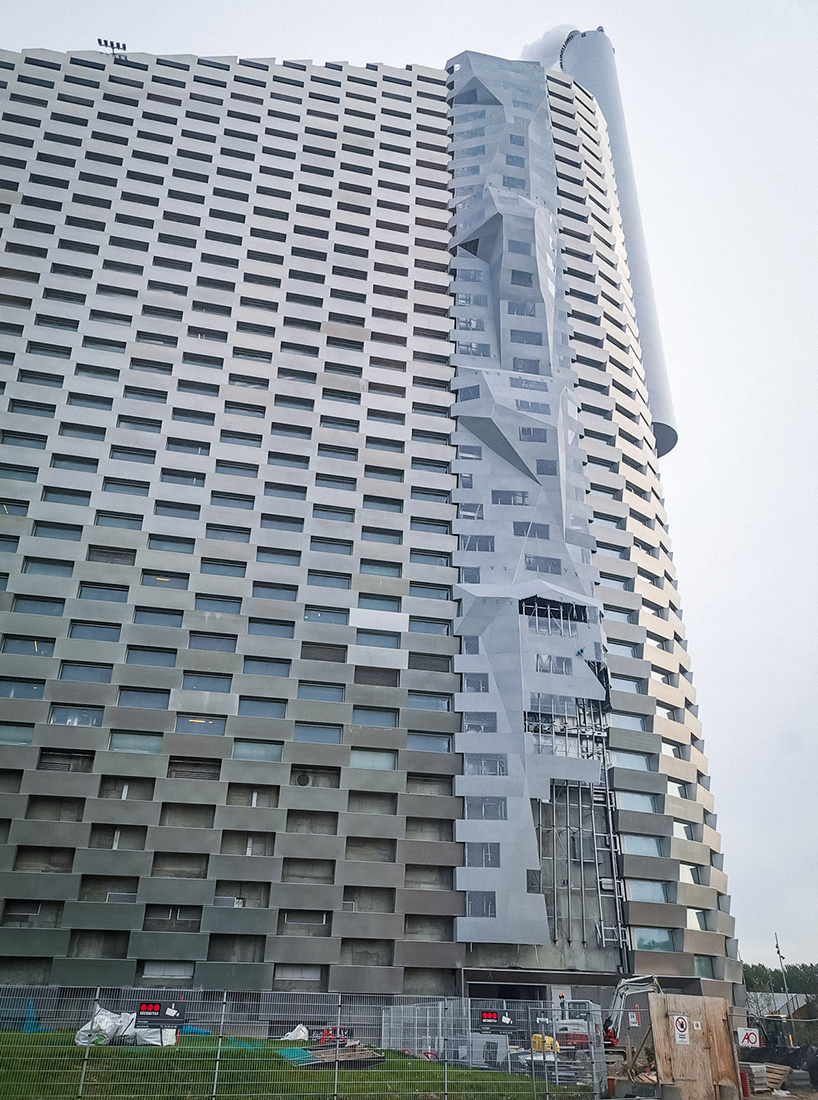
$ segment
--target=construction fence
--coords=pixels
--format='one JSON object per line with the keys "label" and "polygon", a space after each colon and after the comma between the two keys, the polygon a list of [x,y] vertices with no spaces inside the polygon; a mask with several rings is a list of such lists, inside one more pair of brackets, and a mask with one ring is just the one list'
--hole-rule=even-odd
{"label": "construction fence", "polygon": [[490,1100],[594,1100],[607,1094],[601,1020],[593,1006],[579,1019],[543,1002],[274,992],[21,986],[0,988],[0,1096],[5,1100],[183,1100],[313,1098],[340,1100],[484,1098]]}

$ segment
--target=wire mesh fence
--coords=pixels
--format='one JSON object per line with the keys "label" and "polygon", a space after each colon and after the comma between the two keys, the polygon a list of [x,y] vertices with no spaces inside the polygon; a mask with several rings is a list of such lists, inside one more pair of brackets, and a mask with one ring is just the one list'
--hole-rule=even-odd
{"label": "wire mesh fence", "polygon": [[[5,987],[0,993],[0,1095],[5,1100],[191,1100],[294,1098],[339,1100],[484,1098],[488,1100],[595,1100],[606,1093],[601,1021],[594,1007],[571,1017],[543,1002],[497,1001],[386,996],[171,989]],[[180,1013],[174,1024],[137,1026],[139,1009],[161,1003]]]}

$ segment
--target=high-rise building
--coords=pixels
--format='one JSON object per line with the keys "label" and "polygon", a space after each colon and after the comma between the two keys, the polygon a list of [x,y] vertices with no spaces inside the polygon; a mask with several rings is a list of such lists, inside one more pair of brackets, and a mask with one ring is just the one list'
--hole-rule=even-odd
{"label": "high-rise building", "polygon": [[0,154],[3,563],[0,753],[0,982],[371,992],[536,994],[549,984],[612,985],[623,972],[655,972],[670,989],[728,994],[740,975],[656,460],[676,442],[611,45],[602,31],[562,36],[554,56],[516,62],[466,52],[446,68],[40,51],[0,54]]}

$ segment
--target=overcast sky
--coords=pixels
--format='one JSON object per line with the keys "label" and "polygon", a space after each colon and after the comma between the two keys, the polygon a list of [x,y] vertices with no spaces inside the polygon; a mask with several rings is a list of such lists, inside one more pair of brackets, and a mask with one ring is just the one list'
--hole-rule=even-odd
{"label": "overcast sky", "polygon": [[93,49],[99,36],[126,41],[131,51],[438,65],[466,48],[516,59],[523,46],[556,24],[574,23],[582,30],[604,25],[615,46],[680,433],[680,443],[661,466],[699,701],[743,958],[773,963],[775,930],[789,962],[818,962],[818,745],[815,691],[817,677],[816,444],[816,293],[818,216],[818,83],[815,78],[818,13],[817,0],[408,0],[307,0],[287,4],[263,0],[69,0],[4,0],[0,43],[7,48]]}

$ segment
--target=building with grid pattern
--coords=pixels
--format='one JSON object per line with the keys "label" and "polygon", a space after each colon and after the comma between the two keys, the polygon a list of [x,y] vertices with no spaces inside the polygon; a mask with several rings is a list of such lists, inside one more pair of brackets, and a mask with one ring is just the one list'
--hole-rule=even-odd
{"label": "building with grid pattern", "polygon": [[670,988],[730,994],[740,976],[656,461],[675,441],[646,265],[627,245],[642,238],[607,37],[574,32],[562,49],[562,68],[464,53],[447,68],[88,53],[0,53],[0,153],[3,584],[0,754],[0,982],[362,992],[535,994],[550,983],[613,984],[623,972],[658,972]]}

